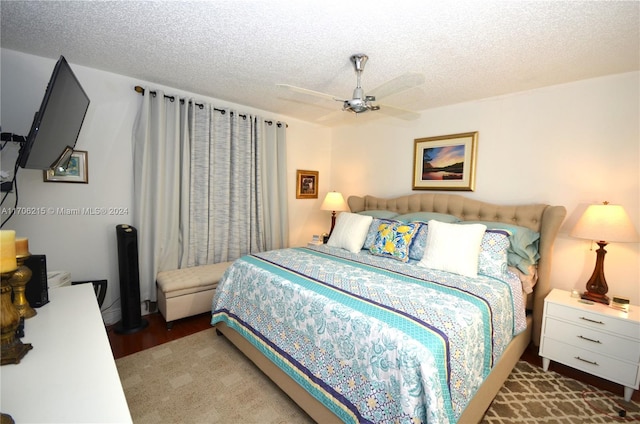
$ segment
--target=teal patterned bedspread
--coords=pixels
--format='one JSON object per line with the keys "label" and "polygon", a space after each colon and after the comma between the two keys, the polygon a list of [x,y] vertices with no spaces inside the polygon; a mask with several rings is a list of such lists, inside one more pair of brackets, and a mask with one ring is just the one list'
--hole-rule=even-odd
{"label": "teal patterned bedspread", "polygon": [[222,321],[238,332],[309,392],[345,422],[400,423],[455,423],[469,401],[513,337],[525,328],[524,306],[520,282],[514,274],[504,281],[481,275],[473,279],[368,254],[365,250],[357,254],[325,246],[309,248],[293,248],[248,255],[236,261],[227,271],[218,286],[212,307],[212,325]]}

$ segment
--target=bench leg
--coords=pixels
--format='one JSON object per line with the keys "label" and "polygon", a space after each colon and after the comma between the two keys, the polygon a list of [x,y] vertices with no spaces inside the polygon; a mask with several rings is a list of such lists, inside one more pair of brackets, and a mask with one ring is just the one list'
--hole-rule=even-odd
{"label": "bench leg", "polygon": [[169,322],[166,323],[167,330],[171,330],[173,326],[173,321]]}

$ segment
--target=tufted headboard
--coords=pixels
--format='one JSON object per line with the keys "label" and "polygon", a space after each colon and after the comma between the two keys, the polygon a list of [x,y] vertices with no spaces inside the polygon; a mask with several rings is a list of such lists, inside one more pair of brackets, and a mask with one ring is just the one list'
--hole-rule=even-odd
{"label": "tufted headboard", "polygon": [[420,193],[389,199],[383,199],[367,195],[363,197],[354,196],[348,197],[348,203],[352,213],[367,210],[387,210],[403,214],[422,211],[454,215],[463,220],[502,222],[525,227],[540,233],[539,251],[540,257],[538,264],[538,281],[529,300],[528,305],[533,312],[533,328],[532,339],[537,346],[540,339],[544,299],[551,290],[550,280],[553,245],[559,229],[566,215],[566,209],[562,206],[552,206],[544,204],[518,205],[498,205],[467,198],[462,195],[438,193]]}

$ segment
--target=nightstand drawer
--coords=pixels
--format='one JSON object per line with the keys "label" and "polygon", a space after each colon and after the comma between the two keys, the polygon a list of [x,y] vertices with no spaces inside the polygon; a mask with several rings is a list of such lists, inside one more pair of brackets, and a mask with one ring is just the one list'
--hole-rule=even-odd
{"label": "nightstand drawer", "polygon": [[608,332],[626,336],[633,339],[640,340],[640,324],[637,322],[618,319],[594,312],[591,312],[580,309],[576,309],[553,303],[547,303],[546,308],[547,316],[551,316],[566,320],[576,324],[594,329],[600,331]]}
{"label": "nightstand drawer", "polygon": [[550,327],[544,331],[546,337],[550,337],[556,340],[581,348],[620,359],[636,363],[640,362],[640,340],[634,340],[623,338],[619,336],[594,330],[589,327],[577,326],[577,325],[549,317],[545,322],[545,327]]}
{"label": "nightstand drawer", "polygon": [[590,351],[583,349],[555,340],[545,337],[543,342],[544,346],[544,357],[620,384],[629,387],[638,388],[637,380],[638,368],[638,363],[634,364],[618,360]]}

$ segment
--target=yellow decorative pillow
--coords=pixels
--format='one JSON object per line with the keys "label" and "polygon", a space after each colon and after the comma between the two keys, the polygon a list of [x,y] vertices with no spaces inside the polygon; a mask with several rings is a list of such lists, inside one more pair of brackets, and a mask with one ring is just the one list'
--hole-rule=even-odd
{"label": "yellow decorative pillow", "polygon": [[405,262],[409,261],[409,248],[418,228],[418,224],[414,223],[392,222],[381,222],[370,250],[371,254],[388,257]]}

